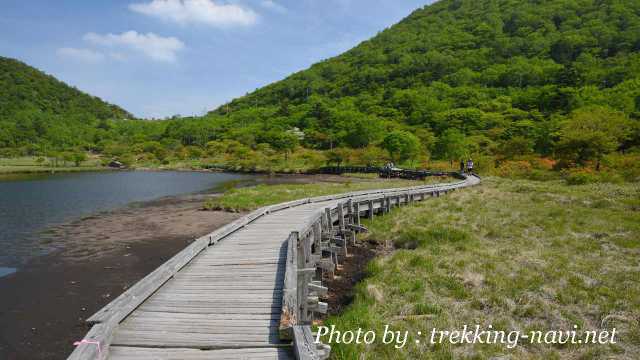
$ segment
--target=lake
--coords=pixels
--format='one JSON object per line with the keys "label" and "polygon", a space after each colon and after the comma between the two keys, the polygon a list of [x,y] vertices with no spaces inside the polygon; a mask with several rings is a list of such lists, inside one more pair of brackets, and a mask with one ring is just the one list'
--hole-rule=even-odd
{"label": "lake", "polygon": [[221,189],[227,182],[250,179],[254,176],[223,173],[197,172],[181,172],[163,171],[159,172],[141,171],[114,171],[108,172],[71,173],[66,174],[13,176],[5,179],[0,178],[0,277],[13,272],[31,258],[46,253],[47,249],[41,245],[41,238],[38,234],[49,226],[64,223],[96,212],[112,210],[134,202],[147,201],[163,197]]}

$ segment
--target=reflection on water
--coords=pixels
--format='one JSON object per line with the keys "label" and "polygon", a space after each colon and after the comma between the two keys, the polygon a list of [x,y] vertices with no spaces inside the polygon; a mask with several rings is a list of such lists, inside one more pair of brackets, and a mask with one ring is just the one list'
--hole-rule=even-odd
{"label": "reflection on water", "polygon": [[18,267],[31,257],[41,255],[44,251],[41,245],[44,241],[39,238],[39,232],[49,226],[62,223],[100,211],[111,210],[133,202],[146,201],[162,197],[224,188],[226,182],[252,178],[251,176],[234,174],[201,172],[161,172],[116,171],[112,172],[78,173],[48,175],[37,174],[4,176],[0,178],[0,267],[0,276],[6,275],[13,267]]}

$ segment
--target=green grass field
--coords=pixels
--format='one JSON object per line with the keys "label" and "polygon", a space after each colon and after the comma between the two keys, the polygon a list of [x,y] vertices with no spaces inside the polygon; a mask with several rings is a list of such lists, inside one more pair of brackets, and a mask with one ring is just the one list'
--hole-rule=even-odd
{"label": "green grass field", "polygon": [[206,202],[204,207],[211,210],[248,211],[264,206],[303,198],[356,191],[372,189],[416,186],[423,184],[452,181],[450,178],[428,178],[423,181],[416,181],[392,179],[381,179],[374,181],[355,181],[345,178],[344,182],[337,183],[333,182],[324,182],[305,184],[260,185],[249,187],[228,189],[221,197],[211,199]]}
{"label": "green grass field", "polygon": [[380,333],[386,323],[394,330],[410,332],[459,329],[466,324],[507,330],[571,330],[575,324],[579,331],[617,328],[617,344],[597,345],[555,345],[523,343],[512,349],[502,345],[432,345],[426,341],[416,344],[413,335],[402,350],[376,342],[370,345],[331,344],[333,359],[602,359],[606,358],[639,359],[640,355],[640,184],[600,184],[569,186],[560,181],[542,182],[488,178],[480,186],[455,192],[450,195],[392,211],[390,215],[375,218],[368,226],[371,232],[361,239],[396,248],[388,255],[382,255],[369,264],[367,277],[356,287],[354,301],[343,313],[331,317],[324,322],[341,330],[374,329]]}
{"label": "green grass field", "polygon": [[58,166],[52,166],[51,161],[46,159],[39,162],[37,157],[20,157],[18,158],[0,158],[0,174],[19,174],[40,173],[63,172],[96,171],[105,170],[98,158],[91,158],[77,166],[71,162],[58,161]]}

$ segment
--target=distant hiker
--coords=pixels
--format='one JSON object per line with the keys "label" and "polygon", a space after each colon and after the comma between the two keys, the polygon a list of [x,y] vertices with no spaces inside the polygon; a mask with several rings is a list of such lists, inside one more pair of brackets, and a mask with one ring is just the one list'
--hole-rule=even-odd
{"label": "distant hiker", "polygon": [[472,160],[473,159],[469,159],[467,162],[467,171],[468,173],[472,173],[473,171],[474,164]]}
{"label": "distant hiker", "polygon": [[464,160],[461,159],[460,162],[460,173],[464,173],[465,171],[465,164]]}
{"label": "distant hiker", "polygon": [[380,173],[381,178],[383,176],[390,178],[391,172],[391,163],[389,162],[387,162],[382,169]]}

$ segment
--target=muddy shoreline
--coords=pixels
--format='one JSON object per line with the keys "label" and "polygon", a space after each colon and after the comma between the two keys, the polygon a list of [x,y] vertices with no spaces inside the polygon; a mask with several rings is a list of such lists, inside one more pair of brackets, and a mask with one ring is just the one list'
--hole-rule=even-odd
{"label": "muddy shoreline", "polygon": [[[46,245],[58,249],[48,254],[34,259],[16,273],[0,278],[0,359],[64,359],[73,351],[73,342],[82,339],[88,330],[85,319],[101,308],[197,238],[243,215],[219,211],[202,211],[201,207],[206,197],[219,195],[208,193],[169,197],[142,203],[135,203],[117,210],[94,214],[47,230]],[[341,182],[346,178],[329,175],[290,175],[261,178],[258,183],[280,183]]]}
{"label": "muddy shoreline", "polygon": [[88,217],[52,229],[49,235],[60,249],[49,254],[32,260],[18,272],[0,279],[0,336],[0,359],[54,359],[65,358],[73,349],[73,342],[83,338],[88,329],[84,320],[136,282],[181,250],[197,237],[208,233],[242,215],[222,212],[206,212],[200,210],[202,201],[192,198],[177,197],[147,204],[139,204],[119,210]]}

